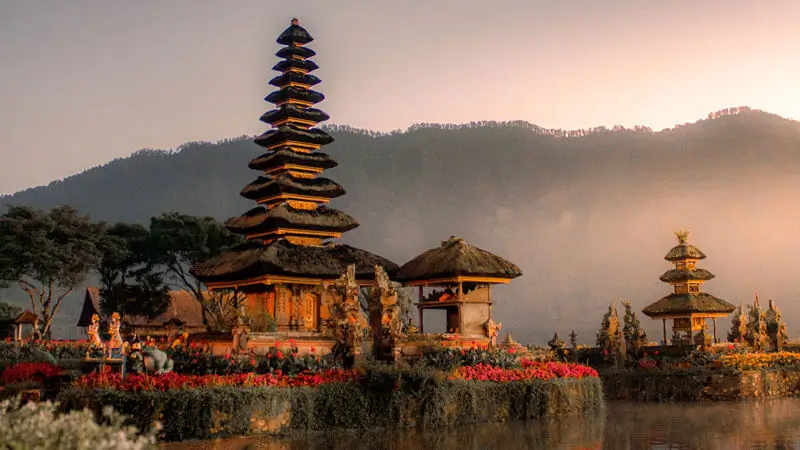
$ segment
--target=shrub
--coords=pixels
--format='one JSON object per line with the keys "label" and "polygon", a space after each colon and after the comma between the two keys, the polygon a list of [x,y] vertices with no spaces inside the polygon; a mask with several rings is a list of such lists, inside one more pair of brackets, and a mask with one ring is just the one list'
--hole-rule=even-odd
{"label": "shrub", "polygon": [[466,366],[487,365],[504,368],[513,368],[520,367],[520,362],[515,349],[488,349],[474,345],[470,348],[459,348],[430,346],[422,349],[422,355],[417,364],[424,367],[428,367],[440,370],[448,371],[456,367]]}
{"label": "shrub", "polygon": [[8,385],[32,381],[43,382],[49,378],[57,376],[62,373],[62,369],[55,365],[48,363],[21,362],[12,366],[6,367],[0,374],[0,385]]}
{"label": "shrub", "polygon": [[57,412],[57,405],[50,402],[36,403],[31,401],[20,407],[18,399],[0,402],[0,441],[8,448],[54,450],[65,448],[79,450],[85,449],[98,450],[124,449],[129,450],[156,449],[156,434],[160,427],[156,423],[147,434],[141,436],[135,427],[122,425],[125,418],[109,407],[103,409],[101,416],[101,423],[96,422],[94,414],[87,410],[74,411],[64,414]]}

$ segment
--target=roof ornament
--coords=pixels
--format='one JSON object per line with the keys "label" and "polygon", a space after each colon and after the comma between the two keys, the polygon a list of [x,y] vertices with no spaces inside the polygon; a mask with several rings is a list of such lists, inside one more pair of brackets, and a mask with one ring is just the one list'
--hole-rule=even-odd
{"label": "roof ornament", "polygon": [[450,235],[452,236],[447,240],[441,242],[441,247],[446,247],[465,242],[463,241],[465,240],[454,235]]}
{"label": "roof ornament", "polygon": [[688,239],[689,231],[691,230],[685,229],[674,232],[679,242],[679,244],[686,244]]}
{"label": "roof ornament", "polygon": [[291,25],[294,26],[299,26],[299,20],[296,18],[292,18],[291,21]]}

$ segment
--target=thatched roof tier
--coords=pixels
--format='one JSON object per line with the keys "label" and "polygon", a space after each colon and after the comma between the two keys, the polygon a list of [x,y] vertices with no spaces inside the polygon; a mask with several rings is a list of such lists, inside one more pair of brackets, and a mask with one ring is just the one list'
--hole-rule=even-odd
{"label": "thatched roof tier", "polygon": [[324,131],[317,129],[304,130],[290,125],[285,125],[278,128],[270,130],[255,138],[254,142],[260,146],[269,148],[282,143],[291,141],[319,145],[325,145],[334,141],[334,138]]}
{"label": "thatched roof tier", "polygon": [[268,111],[261,116],[260,121],[270,124],[286,121],[290,119],[296,119],[305,122],[310,122],[314,124],[328,120],[329,116],[321,110],[314,108],[301,108],[292,104],[284,104],[279,108]]}
{"label": "thatched roof tier", "polygon": [[687,259],[702,259],[706,258],[706,255],[696,247],[687,243],[683,242],[670,250],[664,258],[666,260],[672,262]]}
{"label": "thatched roof tier", "polygon": [[313,37],[304,28],[299,25],[299,21],[296,19],[292,19],[291,25],[282,32],[277,39],[278,43],[283,45],[298,46],[304,45],[313,41]]}
{"label": "thatched roof tier", "polygon": [[310,58],[316,55],[315,51],[307,47],[289,46],[280,49],[276,54],[277,57],[286,59],[290,59],[293,57],[297,57],[305,59]]}
{"label": "thatched roof tier", "polygon": [[313,86],[320,83],[321,79],[313,75],[294,72],[287,72],[272,78],[269,82],[269,84],[277,87],[282,88],[286,86],[290,83],[295,83],[307,86]]}
{"label": "thatched roof tier", "polygon": [[245,280],[271,275],[278,276],[335,280],[345,273],[349,264],[356,264],[356,279],[368,281],[374,280],[375,265],[381,265],[390,276],[397,272],[398,266],[389,260],[361,249],[341,244],[328,244],[321,246],[308,246],[296,245],[283,240],[278,240],[265,245],[260,241],[249,241],[234,248],[225,253],[206,262],[193,267],[190,272],[205,282],[221,282]]}
{"label": "thatched roof tier", "polygon": [[707,281],[713,279],[716,275],[705,269],[696,269],[692,270],[686,269],[673,269],[664,273],[660,278],[661,281],[668,283],[677,283],[689,281]]}
{"label": "thatched roof tier", "polygon": [[243,215],[226,221],[227,228],[234,233],[243,234],[257,234],[280,228],[286,228],[321,231],[344,232],[356,228],[359,224],[355,219],[345,213],[323,205],[318,206],[316,210],[295,209],[287,204],[281,204],[271,209],[269,209],[260,206],[252,209]]}
{"label": "thatched roof tier", "polygon": [[289,176],[283,176],[278,178],[266,177],[260,177],[242,189],[241,194],[244,197],[253,200],[259,200],[283,194],[293,194],[313,197],[334,198],[344,195],[345,191],[343,187],[337,183],[327,178],[322,177],[312,178],[296,178]]}
{"label": "thatched roof tier", "polygon": [[92,316],[95,314],[101,315],[101,299],[98,288],[94,287],[87,287],[85,294],[81,312],[77,324],[78,327],[87,327],[91,325]]}
{"label": "thatched roof tier", "polygon": [[509,280],[522,275],[520,268],[514,264],[496,255],[468,244],[462,239],[452,236],[449,240],[443,241],[439,247],[426,251],[402,266],[397,275],[398,281],[405,282],[462,277],[475,277],[496,278],[502,280]]}
{"label": "thatched roof tier", "polygon": [[734,311],[735,307],[731,304],[708,293],[701,292],[695,293],[671,294],[644,308],[642,312],[649,317],[654,318],[673,316],[679,314],[728,314]]}
{"label": "thatched roof tier", "polygon": [[306,73],[311,72],[319,68],[319,67],[314,61],[310,60],[303,60],[291,59],[289,60],[283,60],[274,65],[272,69],[276,71],[283,72],[294,71],[302,73]]}
{"label": "thatched roof tier", "polygon": [[339,164],[326,153],[319,152],[307,153],[294,151],[291,147],[281,147],[257,157],[250,161],[249,168],[256,170],[261,170],[265,171],[288,164],[308,167],[320,169],[327,169],[335,167]]}
{"label": "thatched roof tier", "polygon": [[290,100],[295,100],[313,104],[323,101],[325,97],[322,93],[296,86],[288,86],[271,93],[265,97],[265,101],[277,104],[282,104]]}

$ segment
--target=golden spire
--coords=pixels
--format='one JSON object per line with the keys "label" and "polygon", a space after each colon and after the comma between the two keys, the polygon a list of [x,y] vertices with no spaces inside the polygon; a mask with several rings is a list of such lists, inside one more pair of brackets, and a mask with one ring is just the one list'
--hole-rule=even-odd
{"label": "golden spire", "polygon": [[679,242],[679,244],[686,244],[688,239],[689,231],[688,229],[682,229],[684,230],[677,231],[675,232],[675,236],[676,236]]}

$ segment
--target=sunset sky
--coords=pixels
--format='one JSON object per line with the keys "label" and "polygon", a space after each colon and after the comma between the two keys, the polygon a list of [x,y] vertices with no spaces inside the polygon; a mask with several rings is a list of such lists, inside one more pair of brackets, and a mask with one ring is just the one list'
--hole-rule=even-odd
{"label": "sunset sky", "polygon": [[798,56],[800,1],[689,0],[604,1],[460,0],[415,1],[142,0],[131,2],[116,0],[0,0],[0,192],[8,193],[68,176],[144,148],[170,149],[191,140],[217,140],[266,130],[257,118],[271,106],[263,101],[279,47],[275,39],[294,16],[311,32],[323,83],[317,87],[328,99],[319,106],[332,116],[331,123],[388,131],[420,122],[466,122],[474,120],[525,120],[541,126],[566,129],[639,124],[659,129],[700,118],[723,107],[745,105],[800,119],[800,60]]}

